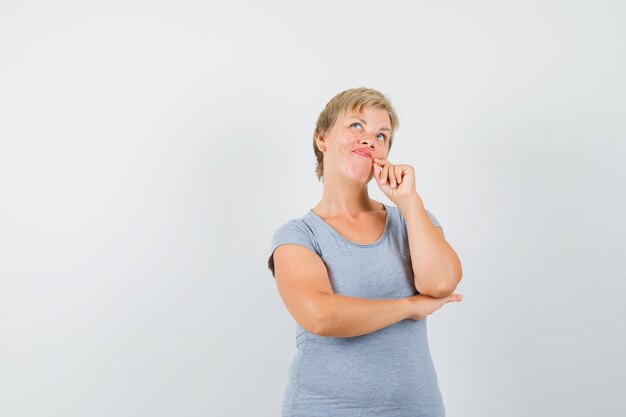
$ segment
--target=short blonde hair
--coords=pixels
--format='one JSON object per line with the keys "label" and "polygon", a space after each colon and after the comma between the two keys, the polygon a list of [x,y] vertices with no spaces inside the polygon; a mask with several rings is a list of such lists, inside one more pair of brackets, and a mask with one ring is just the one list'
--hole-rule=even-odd
{"label": "short blonde hair", "polygon": [[383,94],[376,90],[363,87],[345,90],[334,96],[326,105],[320,114],[317,120],[313,137],[313,146],[317,163],[316,166],[316,174],[319,181],[322,178],[324,169],[323,164],[323,154],[318,148],[315,140],[318,134],[324,136],[328,134],[340,115],[350,111],[356,111],[360,113],[365,109],[372,108],[386,110],[389,116],[391,125],[391,131],[389,139],[389,151],[393,142],[393,136],[395,131],[399,126],[399,119],[389,100]]}

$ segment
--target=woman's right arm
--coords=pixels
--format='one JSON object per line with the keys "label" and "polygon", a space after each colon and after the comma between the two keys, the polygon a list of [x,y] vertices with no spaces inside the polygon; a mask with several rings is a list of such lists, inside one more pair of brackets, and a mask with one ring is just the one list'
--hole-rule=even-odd
{"label": "woman's right arm", "polygon": [[325,264],[316,253],[302,246],[293,244],[285,244],[276,248],[274,255],[275,278],[279,293],[287,309],[300,326],[311,333],[327,337],[348,337],[364,335],[378,330],[408,318],[416,320],[426,317],[448,301],[460,301],[459,295],[452,294],[447,298],[438,299],[423,295],[394,299],[375,300],[334,294]]}

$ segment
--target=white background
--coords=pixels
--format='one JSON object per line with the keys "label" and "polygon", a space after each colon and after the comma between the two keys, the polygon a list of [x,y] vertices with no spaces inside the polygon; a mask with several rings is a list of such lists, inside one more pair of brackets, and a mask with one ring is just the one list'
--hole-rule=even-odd
{"label": "white background", "polygon": [[[160,2],[148,1],[88,2],[2,1],[0,8],[0,416],[279,416],[288,365],[295,350],[295,324],[281,301],[266,263],[273,231],[290,219],[302,216],[321,199],[322,186],[315,177],[312,135],[316,118],[328,100],[346,88],[369,86],[388,95],[401,120],[389,160],[414,165],[419,195],[442,224],[448,241],[461,257],[464,275],[457,290],[465,300],[447,305],[429,318],[429,340],[448,417],[521,416],[621,416],[626,405],[624,274],[626,117],[626,6],[623,1],[468,1],[361,2]],[[372,180],[369,195],[389,204]]]}

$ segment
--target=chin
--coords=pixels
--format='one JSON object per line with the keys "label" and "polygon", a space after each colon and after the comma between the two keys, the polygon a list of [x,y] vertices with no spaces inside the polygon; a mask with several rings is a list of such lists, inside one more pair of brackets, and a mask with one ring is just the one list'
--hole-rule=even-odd
{"label": "chin", "polygon": [[354,171],[349,171],[345,173],[344,177],[352,181],[361,181],[364,179],[364,175],[361,173]]}
{"label": "chin", "polygon": [[351,176],[352,181],[356,183],[363,184],[368,184],[371,180],[373,177],[370,172],[370,175],[355,175]]}

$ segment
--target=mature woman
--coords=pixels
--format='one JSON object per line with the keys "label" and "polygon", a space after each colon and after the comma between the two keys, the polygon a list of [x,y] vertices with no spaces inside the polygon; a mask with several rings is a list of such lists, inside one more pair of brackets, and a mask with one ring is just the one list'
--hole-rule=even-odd
{"label": "mature woman", "polygon": [[[268,263],[285,306],[296,322],[296,353],[290,365],[283,403],[282,417],[338,417],[359,416],[375,417],[446,416],[427,339],[427,316],[451,301],[461,301],[462,295],[453,293],[463,274],[459,258],[445,239],[441,226],[433,214],[427,210],[416,190],[413,167],[406,164],[392,164],[387,160],[398,118],[389,101],[378,90],[357,88],[341,92],[329,101],[317,120],[313,144],[317,162],[317,175],[324,185],[321,201],[303,216],[284,223],[274,234]],[[368,184],[372,178],[395,206],[373,200],[368,197]]]}

